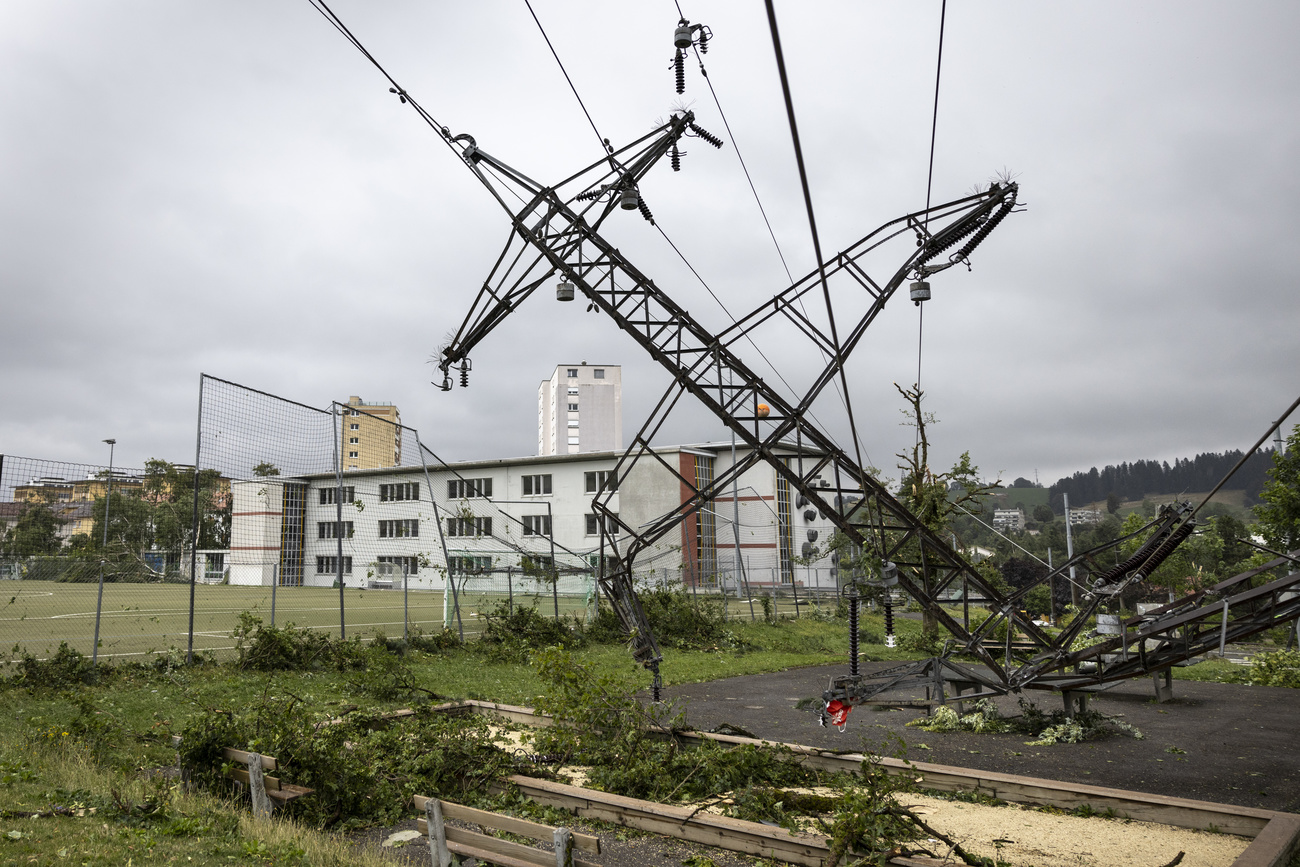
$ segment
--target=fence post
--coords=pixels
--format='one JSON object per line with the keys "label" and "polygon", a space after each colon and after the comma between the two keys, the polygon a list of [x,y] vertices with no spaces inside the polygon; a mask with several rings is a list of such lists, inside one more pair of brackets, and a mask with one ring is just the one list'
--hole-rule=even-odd
{"label": "fence post", "polygon": [[409,603],[408,599],[409,593],[409,563],[404,559],[402,563],[403,579],[403,599],[404,615],[403,638],[404,645],[409,643]]}
{"label": "fence post", "polygon": [[[105,561],[101,559],[100,564],[97,599],[92,650],[92,666],[97,665],[97,659],[101,618],[104,577],[104,569]],[[107,512],[108,508],[106,499],[105,516],[105,532],[107,535]]]}
{"label": "fence post", "polygon": [[272,805],[269,797],[266,792],[261,755],[251,751],[247,757],[247,764],[249,779],[249,786],[253,814],[260,818],[269,818],[272,813]]}
{"label": "fence post", "polygon": [[272,569],[272,588],[271,611],[271,619],[270,624],[273,629],[275,627],[276,617],[277,590],[279,582],[279,564],[273,564]]}
{"label": "fence post", "polygon": [[440,800],[429,798],[425,803],[428,841],[433,867],[450,867],[452,860],[451,854],[446,844],[446,835]]}

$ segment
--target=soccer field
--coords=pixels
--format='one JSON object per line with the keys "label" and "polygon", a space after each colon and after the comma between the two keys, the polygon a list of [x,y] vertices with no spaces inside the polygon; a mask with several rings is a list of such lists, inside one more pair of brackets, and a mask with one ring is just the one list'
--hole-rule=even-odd
{"label": "soccer field", "polygon": [[[42,658],[52,653],[61,641],[89,656],[93,647],[97,585],[33,581],[0,581],[0,646],[8,650],[17,647]],[[100,626],[100,657],[129,659],[189,646],[189,584],[123,584],[105,583]],[[272,587],[196,585],[194,612],[194,649],[224,656],[234,649],[233,633],[242,612],[249,611],[268,623],[272,621]],[[402,590],[364,590],[349,588],[342,595],[346,634],[402,636],[404,620]],[[340,595],[337,588],[279,587],[274,598],[274,622],[340,634]],[[407,597],[407,623],[426,632],[442,630],[444,623],[443,591],[411,591]],[[461,614],[466,636],[480,632],[482,619],[479,614],[506,600],[505,594],[471,594],[461,595]],[[552,598],[515,595],[514,604],[535,605],[543,615],[554,614]],[[585,599],[561,596],[558,601],[561,616],[582,615]]]}

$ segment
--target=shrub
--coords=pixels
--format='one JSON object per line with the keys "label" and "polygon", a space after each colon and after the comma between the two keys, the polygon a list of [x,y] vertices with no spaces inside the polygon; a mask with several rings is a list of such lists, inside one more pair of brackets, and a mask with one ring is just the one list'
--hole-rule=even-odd
{"label": "shrub", "polygon": [[1300,651],[1281,650],[1273,652],[1262,653],[1254,656],[1250,668],[1249,683],[1259,685],[1300,688]]}

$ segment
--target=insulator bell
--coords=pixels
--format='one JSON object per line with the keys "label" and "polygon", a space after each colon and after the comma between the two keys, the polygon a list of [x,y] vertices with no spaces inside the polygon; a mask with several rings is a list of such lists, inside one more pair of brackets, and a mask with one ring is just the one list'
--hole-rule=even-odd
{"label": "insulator bell", "polygon": [[573,301],[575,297],[575,288],[573,284],[566,282],[562,282],[557,286],[556,293],[556,297],[558,301],[567,302]]}
{"label": "insulator bell", "polygon": [[674,44],[677,49],[685,49],[690,47],[693,41],[691,24],[684,18],[679,21],[674,34]]}
{"label": "insulator bell", "polygon": [[898,567],[893,561],[885,561],[881,567],[881,584],[886,587],[890,587],[895,586],[898,582]]}
{"label": "insulator bell", "polygon": [[460,369],[460,381],[461,387],[468,387],[469,381],[469,375],[470,365],[468,359],[467,359],[462,362]]}
{"label": "insulator bell", "polygon": [[681,153],[676,144],[674,144],[670,153],[670,159],[672,170],[675,172],[680,172],[681,168]]}
{"label": "insulator bell", "polygon": [[684,94],[685,82],[684,55],[679,49],[675,55],[674,62],[676,89],[676,94]]}
{"label": "insulator bell", "polygon": [[627,188],[622,191],[620,195],[620,207],[624,210],[638,210],[640,206],[639,194],[635,188]]}
{"label": "insulator bell", "polygon": [[910,298],[918,307],[922,301],[927,301],[931,299],[930,283],[921,279],[910,284]]}

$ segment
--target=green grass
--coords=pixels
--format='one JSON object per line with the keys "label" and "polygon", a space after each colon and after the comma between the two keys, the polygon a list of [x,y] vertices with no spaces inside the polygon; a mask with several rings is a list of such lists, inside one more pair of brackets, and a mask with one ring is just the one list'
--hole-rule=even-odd
{"label": "green grass", "polygon": [[[0,648],[23,647],[38,656],[48,656],[64,641],[78,651],[91,655],[98,590],[95,584],[17,581],[0,583]],[[189,646],[189,584],[108,584],[104,586],[100,632],[100,657],[126,659]],[[250,611],[270,623],[272,611],[272,588],[222,585],[195,586],[194,651],[226,655],[233,649],[232,634],[241,612]],[[306,587],[280,587],[275,593],[275,621],[340,635],[339,589]],[[399,590],[360,590],[353,588],[342,593],[347,633],[401,635],[403,626],[403,593]],[[412,590],[407,599],[410,626],[428,632],[444,628],[444,593]],[[481,631],[481,613],[506,600],[505,594],[462,594],[462,620],[467,636]],[[533,605],[546,615],[554,612],[552,597],[516,593],[514,604]],[[558,600],[561,617],[583,614],[585,599],[561,596]]]}
{"label": "green grass", "polygon": [[[284,706],[312,718],[341,715],[354,706],[382,711],[409,704],[409,700],[373,701],[363,691],[365,671],[242,672],[230,664],[119,666],[100,683],[65,691],[0,688],[0,863],[73,864],[181,863],[190,864],[337,864],[365,862],[340,839],[281,822],[254,822],[243,805],[232,805],[204,795],[182,793],[172,782],[149,779],[140,770],[168,767],[176,760],[170,737],[213,709],[245,714],[253,708]],[[773,622],[748,620],[748,607],[733,606],[726,639],[716,647],[696,650],[665,649],[662,673],[667,685],[847,661],[848,638],[845,622],[811,617]],[[522,662],[497,662],[471,646],[435,653],[410,653],[406,658],[419,685],[448,698],[471,698],[532,706],[544,686],[532,669]],[[635,664],[621,645],[592,644],[574,652],[597,676],[610,675],[633,690],[649,686],[650,674]],[[1175,672],[1179,678],[1206,680],[1240,678],[1241,667],[1213,661]],[[918,655],[872,643],[861,647],[868,659],[905,659]],[[17,819],[18,812],[47,812],[55,805],[72,806],[75,814]],[[386,593],[348,591],[349,612],[366,610],[362,600]],[[863,632],[884,633],[881,615],[865,613]],[[255,588],[197,588],[202,591],[232,590],[255,600]],[[919,631],[918,621],[899,619],[902,633]],[[375,605],[372,624],[380,625],[384,608]],[[31,593],[32,613],[40,613],[40,598]],[[130,806],[153,803],[148,816]],[[303,605],[294,619],[304,619],[312,606]],[[76,816],[76,810],[91,806],[97,811]],[[124,585],[117,590],[158,589]],[[207,598],[235,600],[235,593]]]}

